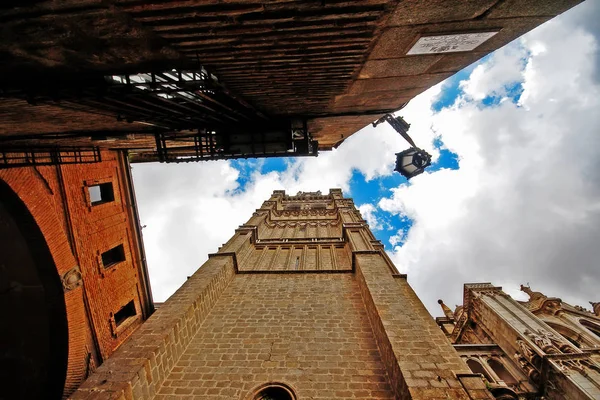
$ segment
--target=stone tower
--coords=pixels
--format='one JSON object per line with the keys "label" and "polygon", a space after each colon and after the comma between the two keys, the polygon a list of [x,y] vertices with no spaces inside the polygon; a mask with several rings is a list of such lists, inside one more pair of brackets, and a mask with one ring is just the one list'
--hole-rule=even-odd
{"label": "stone tower", "polygon": [[480,373],[493,394],[500,399],[542,398],[551,400],[600,399],[600,316],[598,310],[590,311],[580,306],[572,306],[555,297],[549,297],[522,285],[520,289],[529,295],[529,300],[525,302],[516,301],[497,287],[487,283],[473,283],[464,285],[464,303],[453,312],[440,300],[445,316],[436,319],[472,372]]}
{"label": "stone tower", "polygon": [[479,375],[471,372],[441,332],[402,275],[391,262],[350,199],[343,198],[341,190],[335,189],[326,194],[301,192],[293,197],[277,190],[217,253],[210,255],[208,261],[109,359],[73,394],[75,399],[165,399],[170,398],[219,399],[479,399],[492,398]]}

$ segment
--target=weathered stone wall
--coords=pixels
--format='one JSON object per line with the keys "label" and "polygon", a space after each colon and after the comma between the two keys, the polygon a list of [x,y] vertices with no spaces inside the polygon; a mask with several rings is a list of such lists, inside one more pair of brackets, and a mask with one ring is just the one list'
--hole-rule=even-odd
{"label": "weathered stone wall", "polygon": [[[254,399],[251,393],[265,384],[280,383],[293,390],[299,399],[488,399],[490,395],[479,376],[471,373],[439,329],[403,276],[399,275],[349,199],[342,199],[340,190],[332,190],[328,195],[306,192],[292,197],[277,191],[233,237],[170,299],[134,335],[77,393],[75,399],[165,399],[176,398],[213,399]],[[342,226],[342,237],[320,237],[317,231],[309,231],[300,241],[295,232],[299,225],[319,218],[341,223],[342,215],[357,217]],[[281,226],[266,222],[276,218],[291,229],[275,237],[271,233]],[[199,301],[208,304],[201,309],[196,305]],[[313,246],[317,263],[309,253]],[[326,263],[336,268],[318,268]],[[210,300],[200,300],[207,292]]]}
{"label": "weathered stone wall", "polygon": [[187,347],[223,291],[234,277],[234,267],[231,257],[212,257],[170,298],[160,307],[144,325],[133,334],[131,338],[84,383],[73,395],[72,399],[149,399],[154,397]]}
{"label": "weathered stone wall", "polygon": [[161,388],[155,399],[185,398],[242,399],[256,387],[269,382],[281,382],[293,388],[300,399],[393,399],[394,395],[388,383],[386,375],[361,297],[355,277],[349,274],[265,274],[237,275],[221,296]]}
{"label": "weathered stone wall", "polygon": [[[480,379],[469,376],[470,372],[409,285],[404,275],[393,275],[383,255],[375,251],[368,253],[356,254],[356,273],[369,316],[378,341],[381,354],[391,380],[397,399],[428,399],[441,398],[464,399],[488,399],[490,395]],[[461,374],[465,375],[461,380]]]}

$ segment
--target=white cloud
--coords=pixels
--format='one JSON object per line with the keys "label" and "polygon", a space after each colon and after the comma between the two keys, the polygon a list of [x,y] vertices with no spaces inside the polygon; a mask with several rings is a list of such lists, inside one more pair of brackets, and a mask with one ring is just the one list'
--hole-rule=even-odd
{"label": "white cloud", "polygon": [[[408,273],[409,280],[430,310],[436,311],[435,297],[438,292],[448,304],[461,304],[463,282],[488,281],[504,286],[514,296],[519,283],[530,282],[533,288],[575,303],[593,300],[600,282],[597,263],[600,256],[597,244],[600,234],[600,139],[597,132],[600,125],[600,88],[594,76],[597,43],[593,36],[558,19],[532,32],[475,69],[468,80],[461,85],[466,94],[454,106],[443,110],[429,119],[447,147],[459,155],[459,170],[428,173],[414,179],[411,185],[401,185],[379,203],[380,209],[410,217],[414,222],[404,245],[396,248],[391,257],[401,270]],[[502,95],[502,89],[513,84],[519,75],[524,89],[519,105],[506,101],[493,108],[483,108],[476,101],[491,95]],[[526,67],[514,72],[506,72],[521,62],[522,55],[527,54]]]}
{"label": "white cloud", "polygon": [[[531,282],[532,288],[580,304],[597,294],[600,226],[600,127],[597,42],[581,19],[595,5],[587,3],[525,36],[522,40],[500,51],[479,66],[461,86],[465,95],[453,106],[434,114],[430,107],[444,89],[440,84],[412,100],[400,113],[411,125],[410,133],[416,143],[438,158],[439,152],[432,146],[437,134],[447,148],[459,156],[460,169],[427,172],[392,190],[376,204],[362,204],[361,211],[373,229],[389,227],[380,210],[412,218],[413,224],[407,233],[400,229],[389,240],[395,250],[390,254],[401,271],[408,272],[408,280],[431,311],[436,312],[438,294],[449,304],[460,304],[464,282],[491,281],[514,295],[519,283]],[[319,157],[290,160],[286,171],[261,173],[259,160],[243,188],[239,186],[240,172],[224,161],[176,165],[150,164],[133,166],[141,217],[152,285],[157,302],[165,299],[213,252],[232,235],[235,228],[246,221],[275,188],[292,193],[341,187],[349,197],[353,195],[352,173],[358,170],[368,181],[392,174],[395,153],[408,146],[390,126],[381,124],[377,129],[368,127],[347,139],[336,151],[320,153]],[[519,105],[507,100],[491,108],[482,107],[479,101],[489,96],[504,96],[516,82],[522,82],[523,92]],[[585,19],[593,25],[598,18]]]}
{"label": "white cloud", "polygon": [[511,46],[507,46],[495,52],[493,57],[488,62],[478,65],[473,71],[469,79],[460,83],[460,86],[466,95],[475,100],[482,100],[488,96],[506,96],[506,88],[512,84],[521,81],[522,77],[522,68],[524,60],[527,56],[527,50],[523,47],[516,44]]}
{"label": "white cloud", "polygon": [[372,231],[382,230],[384,226],[382,222],[380,222],[376,215],[376,207],[369,203],[365,203],[365,204],[358,206],[358,209],[364,219],[366,220]]}
{"label": "white cloud", "polygon": [[389,241],[389,242],[393,247],[400,246],[403,244],[406,238],[407,231],[403,229],[399,229],[395,235],[390,236]]}

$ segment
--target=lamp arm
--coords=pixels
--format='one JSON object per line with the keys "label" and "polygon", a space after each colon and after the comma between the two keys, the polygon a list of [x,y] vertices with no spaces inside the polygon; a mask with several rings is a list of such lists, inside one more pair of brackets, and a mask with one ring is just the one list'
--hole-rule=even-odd
{"label": "lamp arm", "polygon": [[[408,128],[404,127],[399,121],[390,114],[387,114],[382,117],[376,121],[372,123],[372,126],[375,127],[381,123],[387,121],[413,148],[418,148],[412,139],[407,132]],[[402,118],[403,117],[399,117],[406,125],[411,126],[405,122]]]}

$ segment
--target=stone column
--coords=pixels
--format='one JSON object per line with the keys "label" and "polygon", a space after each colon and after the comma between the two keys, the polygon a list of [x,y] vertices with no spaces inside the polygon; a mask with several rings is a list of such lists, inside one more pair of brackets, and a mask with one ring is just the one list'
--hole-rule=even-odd
{"label": "stone column", "polygon": [[354,266],[361,291],[380,350],[381,355],[395,392],[397,399],[436,399],[440,398],[459,399],[493,399],[478,374],[473,374],[464,363],[407,282],[405,275],[397,274],[395,268],[382,249],[372,250],[358,250],[353,253]]}

